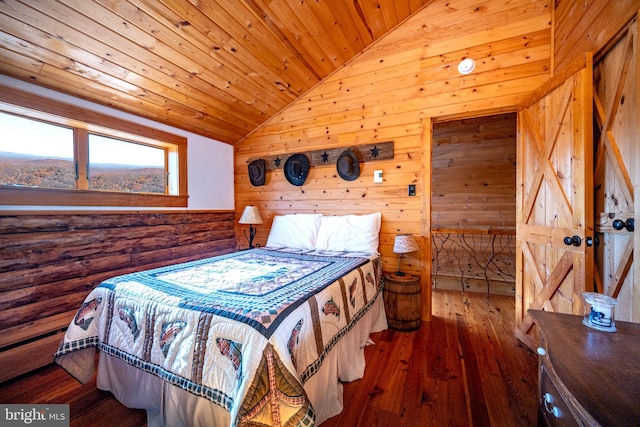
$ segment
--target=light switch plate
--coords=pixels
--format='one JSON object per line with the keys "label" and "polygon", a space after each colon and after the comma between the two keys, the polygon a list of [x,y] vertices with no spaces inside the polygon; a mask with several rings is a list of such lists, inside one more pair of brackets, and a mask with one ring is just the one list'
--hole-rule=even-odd
{"label": "light switch plate", "polygon": [[415,184],[409,184],[408,187],[408,196],[416,196],[416,188]]}
{"label": "light switch plate", "polygon": [[383,171],[381,170],[374,170],[374,183],[382,183],[383,181]]}

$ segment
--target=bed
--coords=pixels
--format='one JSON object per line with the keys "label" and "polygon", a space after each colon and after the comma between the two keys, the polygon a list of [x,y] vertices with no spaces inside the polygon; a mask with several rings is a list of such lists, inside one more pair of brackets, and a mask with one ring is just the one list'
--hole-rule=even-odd
{"label": "bed", "polygon": [[299,214],[276,216],[265,247],[114,277],[102,283],[89,294],[71,323],[53,360],[81,382],[89,381],[95,373],[95,351],[99,350],[97,387],[111,392],[126,406],[146,409],[149,426],[258,426],[314,426],[339,413],[343,409],[341,381],[352,381],[362,377],[364,370],[364,346],[371,343],[368,335],[387,328],[382,298],[381,261],[377,251],[381,214],[332,216]]}

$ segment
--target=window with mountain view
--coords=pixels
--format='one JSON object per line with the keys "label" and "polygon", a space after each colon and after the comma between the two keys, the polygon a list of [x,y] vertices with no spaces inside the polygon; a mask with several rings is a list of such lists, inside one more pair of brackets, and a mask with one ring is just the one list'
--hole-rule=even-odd
{"label": "window with mountain view", "polygon": [[88,176],[89,190],[101,190],[152,193],[159,193],[164,194],[166,190],[165,149],[139,144],[95,134],[89,134],[89,159]]}
{"label": "window with mountain view", "polygon": [[[80,176],[76,171],[76,164],[81,165],[74,157],[74,129],[0,112],[0,127],[4,136],[0,143],[0,185],[28,186],[48,188],[76,188],[76,179]],[[166,156],[165,149],[95,134],[88,134],[88,147],[89,159],[87,171],[88,185],[89,190],[98,190],[165,194],[166,190]]]}
{"label": "window with mountain view", "polygon": [[29,186],[51,188],[75,188],[75,173],[73,129],[0,112],[0,129],[3,135],[0,141],[0,185]]}
{"label": "window with mountain view", "polygon": [[0,93],[0,187],[0,197],[3,205],[132,206],[187,207],[186,162],[186,138],[142,125],[51,100],[40,101],[32,96],[12,96],[10,105],[3,97],[8,94]]}

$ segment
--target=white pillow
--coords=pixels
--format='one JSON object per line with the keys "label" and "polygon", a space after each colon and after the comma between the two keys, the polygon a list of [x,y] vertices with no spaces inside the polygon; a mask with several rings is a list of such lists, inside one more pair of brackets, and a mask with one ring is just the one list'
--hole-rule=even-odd
{"label": "white pillow", "polygon": [[373,213],[375,214],[361,215],[322,216],[316,244],[316,249],[322,250],[335,251],[360,252],[378,252],[381,218],[381,213]]}
{"label": "white pillow", "polygon": [[290,214],[286,215],[275,215],[273,221],[266,245],[270,247],[284,247],[300,249],[314,249],[316,244],[317,237],[322,215],[320,214]]}

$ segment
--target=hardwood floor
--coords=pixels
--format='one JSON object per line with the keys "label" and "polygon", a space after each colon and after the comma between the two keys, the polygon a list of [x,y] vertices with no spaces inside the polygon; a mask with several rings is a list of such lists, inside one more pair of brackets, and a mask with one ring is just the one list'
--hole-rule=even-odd
{"label": "hardwood floor", "polygon": [[[323,423],[322,427],[356,427],[385,426],[404,427],[429,426],[536,426],[537,356],[514,338],[514,297],[454,291],[434,290],[433,295],[433,321],[424,323],[416,332],[386,331],[371,335],[375,344],[366,348],[367,367],[363,379],[344,385],[344,409],[342,413]],[[127,408],[117,402],[110,393],[97,390],[94,383],[82,386],[59,367],[49,366],[29,375],[0,384],[0,403],[69,403],[71,413],[71,426],[102,426],[137,427],[145,425],[145,412]]]}
{"label": "hardwood floor", "polygon": [[535,426],[537,413],[537,356],[514,337],[515,317],[514,297],[455,291],[433,290],[433,317],[431,322],[423,322],[421,328],[414,332],[385,331],[371,336],[376,345],[366,348],[367,366],[363,380],[344,384],[344,409],[342,413],[322,424],[322,427],[352,426],[356,427],[375,426]]}

